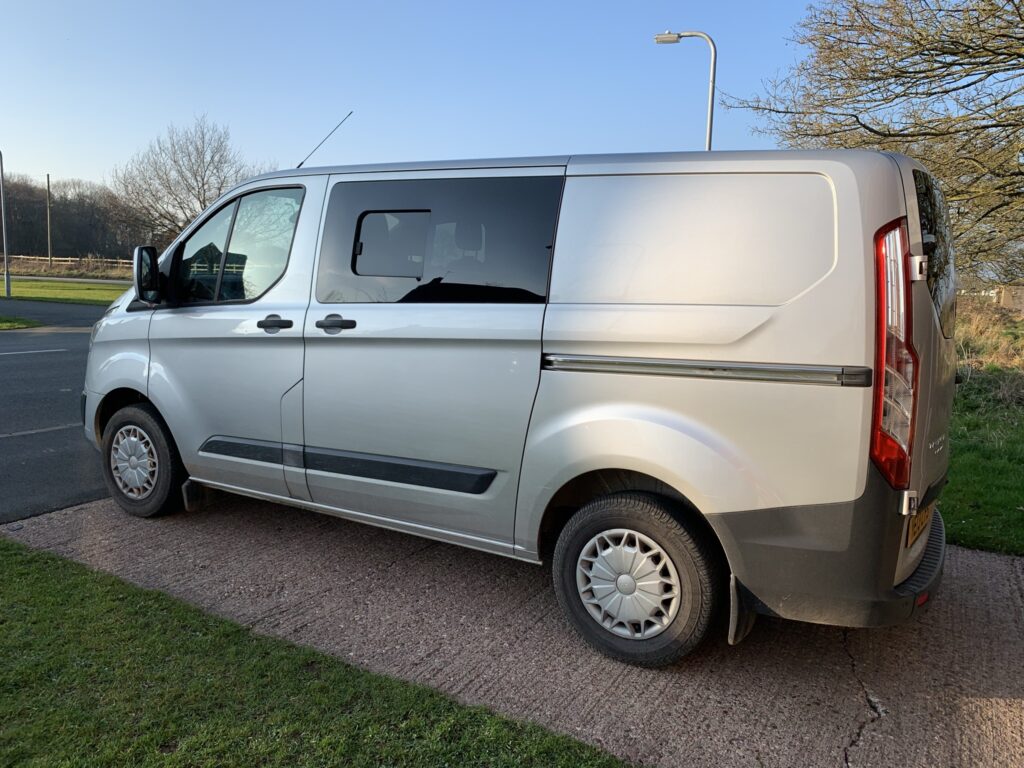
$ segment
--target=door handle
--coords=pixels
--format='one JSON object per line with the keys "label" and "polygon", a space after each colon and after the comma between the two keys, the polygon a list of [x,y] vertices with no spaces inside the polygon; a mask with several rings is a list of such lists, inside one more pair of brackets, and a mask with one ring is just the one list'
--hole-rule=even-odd
{"label": "door handle", "polygon": [[280,329],[293,327],[293,321],[288,319],[282,319],[278,314],[271,314],[256,323],[257,327],[263,329],[268,333],[275,333]]}
{"label": "door handle", "polygon": [[355,328],[357,324],[355,320],[350,319],[346,319],[337,314],[329,314],[324,318],[315,322],[315,326],[324,330],[329,333],[335,333],[342,330]]}

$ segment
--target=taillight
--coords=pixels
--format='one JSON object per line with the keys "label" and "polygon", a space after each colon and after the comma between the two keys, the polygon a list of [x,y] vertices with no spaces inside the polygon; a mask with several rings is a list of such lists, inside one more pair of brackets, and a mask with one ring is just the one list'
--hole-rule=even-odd
{"label": "taillight", "polygon": [[906,219],[899,219],[883,227],[875,236],[876,270],[876,360],[874,382],[874,404],[870,455],[893,488],[902,489],[909,486],[912,442],[914,431],[918,359],[912,344],[912,316],[909,242]]}

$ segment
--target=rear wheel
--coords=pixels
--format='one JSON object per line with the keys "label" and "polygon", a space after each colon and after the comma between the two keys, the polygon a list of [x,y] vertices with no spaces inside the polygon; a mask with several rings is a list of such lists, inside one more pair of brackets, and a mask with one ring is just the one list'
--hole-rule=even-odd
{"label": "rear wheel", "polygon": [[146,403],[122,408],[113,415],[104,429],[102,443],[104,479],[113,498],[126,512],[139,517],[152,517],[176,511],[182,507],[181,485],[187,477],[168,429],[154,408]]}
{"label": "rear wheel", "polygon": [[561,607],[576,631],[594,647],[615,659],[644,666],[659,666],[673,663],[694,649],[705,637],[723,600],[722,573],[716,550],[701,531],[691,530],[674,517],[672,502],[654,494],[627,492],[601,497],[581,507],[564,527],[557,542],[552,565],[554,586]]}

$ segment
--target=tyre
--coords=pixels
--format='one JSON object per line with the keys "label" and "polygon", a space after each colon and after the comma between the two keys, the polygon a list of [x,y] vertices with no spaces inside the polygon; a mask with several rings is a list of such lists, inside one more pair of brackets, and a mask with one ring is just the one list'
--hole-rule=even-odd
{"label": "tyre", "polygon": [[555,593],[564,613],[575,630],[596,649],[620,661],[651,667],[671,664],[689,653],[705,638],[724,601],[724,574],[718,553],[703,531],[690,529],[671,514],[675,506],[665,498],[649,493],[626,492],[600,497],[581,507],[566,524],[556,543],[552,566]]}
{"label": "tyre", "polygon": [[102,440],[103,472],[108,489],[119,506],[130,514],[140,517],[153,517],[177,511],[183,506],[181,487],[187,476],[168,429],[154,408],[146,403],[124,407],[115,413],[105,427]]}

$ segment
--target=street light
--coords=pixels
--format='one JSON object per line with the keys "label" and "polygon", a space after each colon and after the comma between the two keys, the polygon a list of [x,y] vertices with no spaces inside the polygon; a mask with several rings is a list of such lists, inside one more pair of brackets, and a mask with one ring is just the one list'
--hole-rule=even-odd
{"label": "street light", "polygon": [[712,146],[712,133],[717,52],[715,44],[711,37],[705,33],[697,31],[673,32],[668,31],[655,35],[654,39],[657,44],[676,44],[683,38],[700,38],[706,41],[710,49],[710,70],[706,138],[705,150],[710,151]]}
{"label": "street light", "polygon": [[4,258],[5,298],[11,298],[11,282],[6,227],[6,210],[4,188],[3,159],[2,151],[0,154],[0,230],[2,230],[2,235]]}

